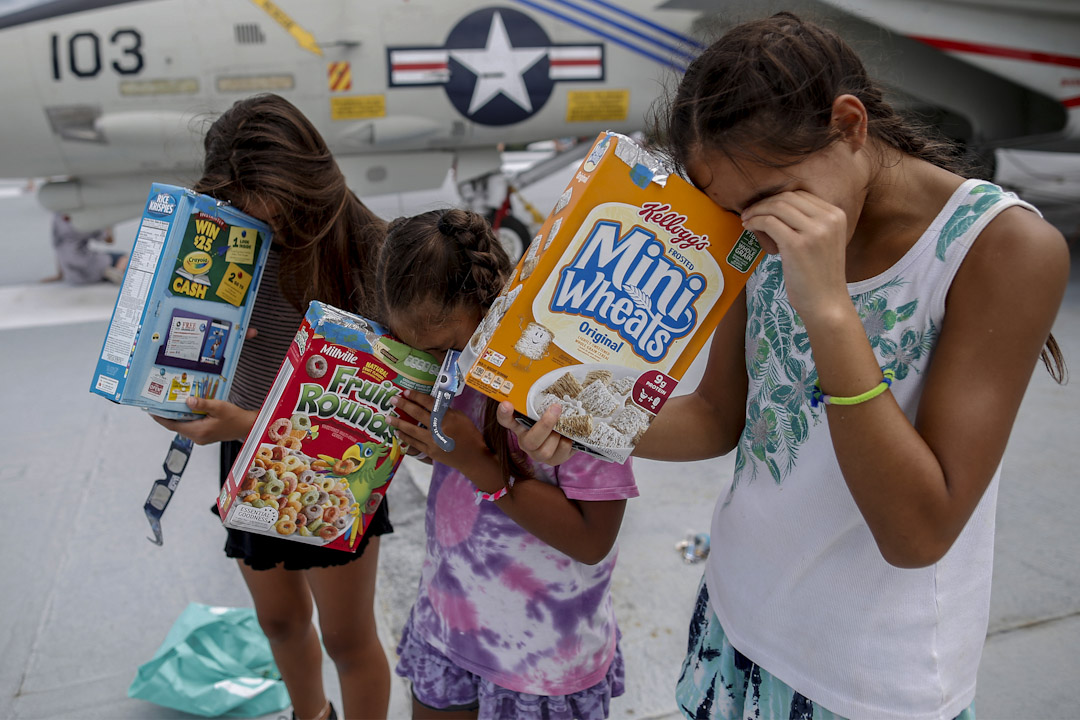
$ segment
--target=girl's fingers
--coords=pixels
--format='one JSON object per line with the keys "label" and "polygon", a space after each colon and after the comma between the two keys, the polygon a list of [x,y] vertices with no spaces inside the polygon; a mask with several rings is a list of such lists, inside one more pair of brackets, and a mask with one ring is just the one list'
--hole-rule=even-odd
{"label": "girl's fingers", "polygon": [[565,437],[556,433],[552,433],[544,442],[537,454],[538,457],[543,457],[542,462],[551,465],[558,465],[566,461],[575,451],[573,447],[572,441]]}
{"label": "girl's fingers", "polygon": [[514,416],[514,409],[512,403],[508,401],[503,401],[499,403],[496,416],[500,425],[518,435],[518,427],[523,427],[521,423],[517,422]]}
{"label": "girl's fingers", "polygon": [[398,436],[399,440],[421,452],[427,453],[430,448],[428,446],[431,440],[430,430],[426,430],[410,422],[394,416],[389,416],[389,424],[394,428]]}
{"label": "girl's fingers", "polygon": [[793,230],[797,232],[803,232],[813,228],[815,224],[814,216],[820,211],[815,206],[799,198],[793,197],[794,193],[785,193],[767,198],[746,209],[741,217],[744,223],[758,217],[776,217]]}
{"label": "girl's fingers", "polygon": [[433,410],[435,401],[434,396],[409,390],[403,390],[403,396],[413,403],[421,405],[429,411]]}
{"label": "girl's fingers", "polygon": [[521,423],[517,424],[523,428],[521,432],[516,431],[522,449],[531,454],[539,450],[544,443],[554,432],[554,427],[561,413],[561,406],[553,405],[546,409],[539,420],[531,428],[527,428]]}
{"label": "girl's fingers", "polygon": [[431,408],[419,403],[424,397],[432,400],[431,404],[433,407],[433,398],[415,393],[409,393],[409,397],[397,396],[391,398],[390,401],[398,410],[408,415],[424,425],[430,425]]}
{"label": "girl's fingers", "polygon": [[775,215],[759,215],[743,222],[743,227],[754,232],[764,249],[769,250],[762,236],[767,237],[770,243],[778,250],[797,237],[800,234]]}

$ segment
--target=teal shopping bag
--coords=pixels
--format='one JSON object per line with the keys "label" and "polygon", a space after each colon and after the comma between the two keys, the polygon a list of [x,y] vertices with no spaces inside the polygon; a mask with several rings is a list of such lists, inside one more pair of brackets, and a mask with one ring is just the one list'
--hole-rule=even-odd
{"label": "teal shopping bag", "polygon": [[252,717],[280,711],[291,703],[273,659],[267,639],[263,634],[252,609],[219,607],[191,603],[175,622],[153,659],[139,667],[136,677],[128,691],[128,696],[205,717]]}

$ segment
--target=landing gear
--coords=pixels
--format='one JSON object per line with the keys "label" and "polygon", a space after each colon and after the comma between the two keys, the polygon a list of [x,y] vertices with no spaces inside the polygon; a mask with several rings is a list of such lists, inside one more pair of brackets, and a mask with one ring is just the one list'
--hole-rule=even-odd
{"label": "landing gear", "polygon": [[487,218],[495,230],[496,235],[500,243],[507,254],[512,264],[516,264],[525,251],[530,241],[530,233],[528,227],[520,219],[508,214],[504,215],[496,224],[497,211],[493,210],[487,214]]}

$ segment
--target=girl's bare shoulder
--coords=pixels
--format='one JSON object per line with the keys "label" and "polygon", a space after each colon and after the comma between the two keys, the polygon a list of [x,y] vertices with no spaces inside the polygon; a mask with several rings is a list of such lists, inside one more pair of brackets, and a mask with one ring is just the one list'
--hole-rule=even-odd
{"label": "girl's bare shoulder", "polygon": [[1013,206],[1004,210],[988,223],[965,258],[949,293],[950,301],[961,295],[970,297],[986,307],[988,302],[1004,312],[1019,312],[1031,318],[1044,312],[1052,317],[1056,312],[1068,281],[1070,261],[1068,244],[1060,231],[1036,213],[1021,206]]}
{"label": "girl's bare shoulder", "polygon": [[1063,284],[1067,279],[1070,259],[1068,245],[1062,233],[1053,225],[1036,213],[1021,206],[1014,206],[1003,211],[988,224],[977,240],[972,258],[976,264],[985,263],[1006,264],[1018,281],[1025,279],[1032,281],[1053,281],[1057,279]]}

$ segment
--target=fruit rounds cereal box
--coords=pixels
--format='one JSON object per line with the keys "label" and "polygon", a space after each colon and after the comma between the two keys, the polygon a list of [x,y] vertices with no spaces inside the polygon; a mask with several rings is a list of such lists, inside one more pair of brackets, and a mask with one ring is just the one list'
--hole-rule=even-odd
{"label": "fruit rounds cereal box", "polygon": [[270,226],[212,198],[177,186],[153,182],[89,390],[123,405],[135,405],[164,418],[187,420],[201,417],[187,408],[187,397],[226,398],[238,359],[272,239]]}
{"label": "fruit rounds cereal box", "polygon": [[429,393],[441,365],[431,356],[403,345],[371,320],[313,301],[254,424],[218,498],[219,513],[227,527],[348,551],[355,551],[404,454],[387,416],[397,412],[389,401],[404,388]]}
{"label": "fruit rounds cereal box", "polygon": [[526,421],[535,420],[554,402],[563,408],[556,430],[574,441],[577,448],[613,462],[624,462],[748,279],[762,252],[755,236],[685,180],[664,170],[662,162],[626,136],[603,132],[596,141],[473,336],[459,364],[468,385],[492,397],[510,400]]}

